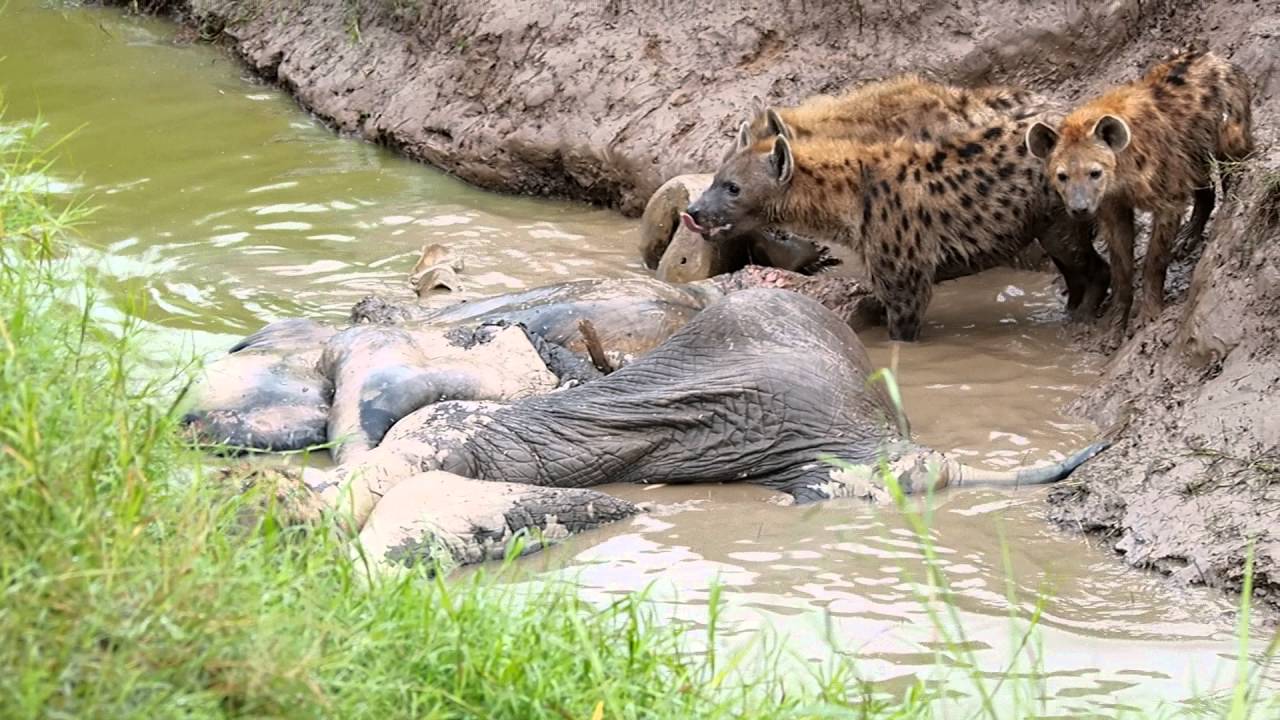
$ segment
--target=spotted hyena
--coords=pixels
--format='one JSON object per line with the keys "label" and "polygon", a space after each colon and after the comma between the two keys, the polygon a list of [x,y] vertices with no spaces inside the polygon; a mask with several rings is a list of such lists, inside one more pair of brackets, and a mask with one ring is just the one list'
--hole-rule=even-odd
{"label": "spotted hyena", "polygon": [[1164,283],[1174,241],[1187,206],[1194,201],[1194,209],[1185,229],[1188,235],[1201,234],[1215,201],[1210,175],[1212,160],[1239,161],[1252,152],[1251,83],[1240,69],[1212,53],[1195,51],[1183,53],[1155,67],[1139,80],[1116,88],[1071,111],[1056,129],[1040,122],[1030,126],[1025,141],[1031,153],[1044,161],[1052,184],[1073,217],[1097,219],[1100,232],[1106,237],[1112,268],[1113,308],[1119,328],[1125,328],[1133,302],[1135,209],[1152,212],[1151,235],[1143,267],[1144,297],[1138,314],[1141,323],[1158,315],[1163,305]]}
{"label": "spotted hyena", "polygon": [[[1023,139],[1029,122],[1008,120],[932,142],[905,138],[883,143],[795,135],[777,113],[771,120],[782,132],[737,150],[720,166],[710,187],[688,208],[689,222],[706,235],[713,236],[719,231],[748,232],[763,226],[780,226],[802,233],[827,237],[851,250],[857,266],[854,271],[868,280],[877,298],[886,306],[891,339],[915,341],[936,280],[972,273],[1007,261],[1035,238],[1061,225],[1061,204],[1044,175],[1043,164],[1029,155]],[[1093,312],[1106,293],[1107,271],[1089,245],[1087,233],[1062,243],[1065,252],[1048,251],[1060,263],[1079,269],[1072,305]],[[1079,259],[1091,253],[1096,263]]]}
{"label": "spotted hyena", "polygon": [[[1003,121],[1030,117],[1045,108],[1045,100],[1023,89],[1006,86],[967,88],[942,84],[909,74],[868,83],[839,96],[815,95],[795,107],[775,108],[777,118],[783,120],[793,140],[818,136],[871,142],[895,140],[904,136],[929,141]],[[748,144],[778,134],[780,128],[771,121],[767,109],[759,99],[754,99],[748,122],[748,131],[729,152],[740,150],[744,136]]]}
{"label": "spotted hyena", "polygon": [[[869,83],[837,97],[816,96],[792,108],[766,109],[757,99],[749,119],[742,126],[725,159],[763,140],[785,133],[789,141],[823,137],[868,143],[891,142],[904,138],[941,143],[953,135],[988,129],[997,124],[1038,117],[1051,107],[1048,100],[1020,88],[1007,86],[959,87],[932,82],[915,75],[905,75]],[[1039,240],[1067,281],[1068,308],[1078,315],[1092,314],[1105,293],[1108,274],[1106,264],[1092,247],[1092,224],[1074,224],[1060,213],[1054,223],[1042,226]],[[741,237],[795,238],[797,233],[772,225],[752,233],[724,232],[713,238],[724,247],[742,243]],[[966,275],[981,269],[964,259],[938,267],[936,280]],[[806,239],[812,244],[822,245],[828,239],[820,235]],[[698,231],[698,225],[687,216],[685,223],[691,230]]]}

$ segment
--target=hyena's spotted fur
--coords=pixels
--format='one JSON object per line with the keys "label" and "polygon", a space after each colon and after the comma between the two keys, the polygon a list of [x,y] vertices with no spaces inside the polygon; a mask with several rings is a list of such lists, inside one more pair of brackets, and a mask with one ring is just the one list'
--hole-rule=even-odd
{"label": "hyena's spotted fur", "polygon": [[[747,232],[762,226],[781,226],[803,233],[828,237],[850,248],[862,274],[886,308],[891,339],[915,340],[936,279],[975,272],[1008,260],[1037,236],[1063,226],[1059,204],[1044,175],[1043,164],[1030,156],[1022,140],[1029,121],[1000,120],[984,127],[930,142],[905,138],[890,142],[870,142],[814,136],[800,137],[775,116],[780,133],[737,150],[719,169],[711,186],[688,210],[694,224],[711,234],[722,227]],[[1060,261],[1082,267],[1072,303],[1091,313],[1106,293],[1106,269],[1089,245],[1088,231],[1075,226],[1062,244],[1068,251]],[[1096,262],[1066,255],[1090,254]]]}
{"label": "hyena's spotted fur", "polygon": [[[793,108],[766,108],[756,99],[750,119],[741,126],[734,146],[730,148],[725,160],[763,140],[782,134],[792,141],[823,138],[855,141],[866,144],[891,143],[903,138],[943,144],[948,138],[1039,115],[1049,109],[1047,100],[1026,90],[1005,86],[966,88],[939,84],[914,75],[904,75],[867,84],[838,97],[816,96]],[[1092,314],[1106,291],[1107,266],[1092,248],[1091,227],[1072,223],[1059,213],[1054,222],[1041,225],[1039,240],[1064,276],[1068,290],[1068,308],[1079,314]],[[941,280],[970,274],[996,263],[973,264],[970,258],[947,257],[936,269],[935,279]],[[721,233],[717,240],[728,245],[743,237],[795,237],[798,233],[779,226],[764,226],[754,231]],[[824,231],[814,237],[826,239]],[[699,230],[696,221],[689,228]]]}
{"label": "hyena's spotted fur", "polygon": [[1074,216],[1097,219],[1100,232],[1106,237],[1112,268],[1113,308],[1119,328],[1125,328],[1133,302],[1134,210],[1153,212],[1151,235],[1143,269],[1144,296],[1139,312],[1140,322],[1156,317],[1162,308],[1165,276],[1184,211],[1194,201],[1192,216],[1183,231],[1189,236],[1201,235],[1215,201],[1210,175],[1212,160],[1232,162],[1245,158],[1253,149],[1251,108],[1252,84],[1240,69],[1220,57],[1204,51],[1190,51],[1157,65],[1139,80],[1116,88],[1071,111],[1056,129],[1039,122],[1030,128],[1025,142],[1034,155],[1044,160],[1052,184]]}
{"label": "hyena's spotted fur", "polygon": [[[818,137],[836,138],[869,142],[892,141],[903,137],[931,141],[1005,120],[1019,120],[1037,114],[1045,108],[1045,100],[1025,90],[1006,86],[966,88],[941,84],[908,74],[866,84],[839,96],[814,96],[794,107],[774,109],[792,134],[791,140]],[[750,144],[779,133],[778,126],[770,122],[766,107],[757,99],[753,103],[747,136]]]}

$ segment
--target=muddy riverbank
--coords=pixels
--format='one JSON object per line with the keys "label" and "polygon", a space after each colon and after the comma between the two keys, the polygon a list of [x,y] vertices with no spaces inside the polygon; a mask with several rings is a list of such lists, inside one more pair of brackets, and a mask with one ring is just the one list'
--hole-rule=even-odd
{"label": "muddy riverbank", "polygon": [[1256,546],[1259,596],[1280,602],[1280,369],[1275,352],[1280,345],[1280,155],[1274,147],[1280,85],[1276,72],[1280,18],[1262,2],[1125,1],[1106,5],[1036,1],[814,4],[801,2],[688,4],[611,2],[573,6],[553,0],[506,3],[442,0],[420,3],[323,0],[305,5],[271,0],[193,0],[152,7],[177,13],[205,39],[225,42],[260,76],[289,90],[302,105],[340,129],[423,160],[484,188],[586,200],[636,214],[651,191],[673,174],[706,170],[719,155],[750,96],[781,103],[897,71],[920,70],[960,82],[996,81],[1022,84],[1068,102],[1134,75],[1155,59],[1190,42],[1205,42],[1243,66],[1256,79],[1259,155],[1242,168],[1242,179],[1212,224],[1208,242],[1188,255],[1167,312],[1113,355],[1100,378],[1073,407],[1100,426],[1115,428],[1117,446],[1049,497],[1051,517],[1064,525],[1100,535],[1134,565],[1170,572],[1181,581],[1238,588],[1247,544]]}

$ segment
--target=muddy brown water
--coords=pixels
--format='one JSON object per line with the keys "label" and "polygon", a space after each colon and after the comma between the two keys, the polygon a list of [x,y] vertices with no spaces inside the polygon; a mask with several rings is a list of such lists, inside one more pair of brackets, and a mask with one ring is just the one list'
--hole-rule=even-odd
{"label": "muddy brown water", "polygon": [[[79,193],[100,207],[73,250],[100,270],[114,306],[132,304],[172,351],[214,352],[273,319],[302,315],[340,322],[353,302],[368,292],[407,291],[405,276],[423,243],[442,242],[466,258],[464,298],[584,277],[640,275],[636,224],[609,212],[573,204],[487,194],[377,148],[333,135],[280,92],[252,82],[232,58],[215,48],[175,43],[172,25],[93,9],[50,10],[34,0],[15,0],[0,15],[0,81],[9,105],[3,123],[48,122],[47,139],[79,129],[62,149],[50,191]],[[899,511],[842,501],[809,508],[779,507],[757,487],[610,487],[621,495],[655,504],[654,513],[589,534],[522,562],[522,571],[574,578],[588,596],[600,598],[649,587],[663,614],[703,622],[712,583],[724,584],[723,638],[734,644],[772,627],[798,658],[816,662],[838,653],[856,655],[866,678],[889,679],[919,674],[943,681],[955,657],[934,654],[942,638],[922,604],[922,546]],[[985,672],[1002,673],[1021,644],[1007,598],[1013,592],[1024,614],[1041,594],[1046,603],[1036,638],[1023,648],[1018,669],[1031,671],[1050,712],[1108,712],[1118,705],[1180,699],[1230,683],[1234,650],[1231,600],[1206,590],[1176,589],[1155,576],[1127,568],[1088,540],[1046,525],[1039,491],[963,490],[933,500],[931,535],[954,591],[954,611],[976,661]],[[906,406],[919,440],[994,469],[1059,457],[1087,442],[1094,430],[1057,410],[1099,371],[1098,360],[1068,352],[1056,292],[1048,275],[1002,270],[940,286],[930,311],[925,343],[902,348],[895,361],[883,329],[863,334],[878,365],[896,363]]]}

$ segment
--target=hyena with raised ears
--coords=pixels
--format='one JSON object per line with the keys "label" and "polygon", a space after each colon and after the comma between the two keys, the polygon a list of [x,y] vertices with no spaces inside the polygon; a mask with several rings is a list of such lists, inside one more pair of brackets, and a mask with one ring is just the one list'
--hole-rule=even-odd
{"label": "hyena with raised ears", "polygon": [[[1022,140],[1029,122],[1006,120],[933,142],[904,138],[880,143],[814,136],[800,137],[773,111],[769,120],[780,132],[737,149],[719,168],[711,185],[688,209],[687,225],[709,237],[726,232],[751,232],[763,227],[781,227],[804,234],[826,237],[851,249],[859,272],[886,308],[891,339],[916,341],[935,279],[965,275],[1003,263],[1025,248],[1033,237],[1043,237],[1062,227],[1061,202],[1049,187],[1041,162],[1030,156]],[[1061,241],[1062,258],[1048,250],[1058,264],[1081,269],[1074,283],[1067,275],[1076,310],[1092,314],[1106,293],[1107,271],[1083,234]],[[1097,263],[1080,259],[1091,255]]]}
{"label": "hyena with raised ears", "polygon": [[1210,177],[1212,160],[1232,162],[1244,159],[1253,149],[1251,106],[1253,85],[1241,69],[1211,53],[1197,50],[1183,53],[1154,67],[1142,79],[1113,89],[1071,111],[1056,128],[1040,122],[1029,127],[1025,142],[1031,153],[1044,162],[1052,184],[1073,217],[1097,220],[1099,230],[1106,238],[1112,270],[1113,311],[1118,328],[1125,330],[1133,302],[1135,209],[1153,212],[1153,224],[1143,269],[1143,300],[1138,313],[1140,323],[1155,318],[1163,307],[1165,279],[1175,240],[1187,205],[1195,204],[1184,231],[1189,235],[1201,235],[1216,200]]}

